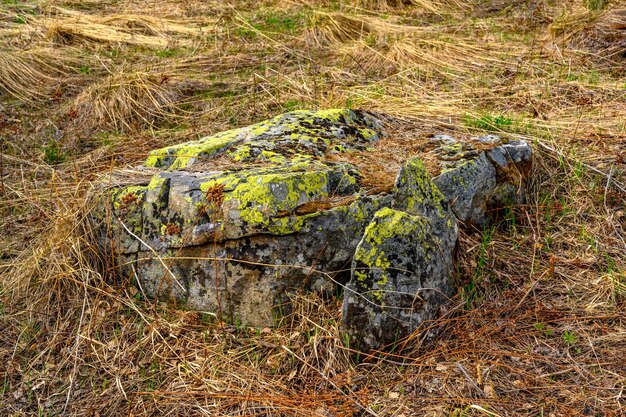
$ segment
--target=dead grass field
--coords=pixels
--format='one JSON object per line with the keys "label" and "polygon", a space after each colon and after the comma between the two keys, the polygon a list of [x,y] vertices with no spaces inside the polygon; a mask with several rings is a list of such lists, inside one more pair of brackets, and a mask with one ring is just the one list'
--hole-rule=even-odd
{"label": "dead grass field", "polygon": [[[626,2],[611,0],[316,0],[266,1],[132,0],[106,1],[0,0],[0,416],[230,415],[267,416],[616,416],[626,415]],[[80,226],[88,206],[86,191],[102,172],[135,166],[149,150],[262,120],[290,109],[346,107],[369,109],[395,116],[390,137],[371,162],[371,183],[384,182],[407,155],[418,150],[413,143],[437,132],[460,137],[488,132],[532,141],[537,157],[526,206],[510,210],[492,229],[463,231],[457,262],[459,294],[441,319],[430,324],[390,353],[360,356],[343,346],[338,328],[340,303],[302,295],[293,300],[298,308],[275,330],[212,323],[208,316],[142,298],[127,281],[106,272],[88,231]]]}

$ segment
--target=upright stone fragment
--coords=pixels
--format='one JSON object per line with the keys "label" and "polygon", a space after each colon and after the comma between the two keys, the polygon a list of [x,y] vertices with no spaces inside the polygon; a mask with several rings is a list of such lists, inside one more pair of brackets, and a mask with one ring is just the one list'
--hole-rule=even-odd
{"label": "upright stone fragment", "polygon": [[450,203],[451,208],[458,220],[465,224],[483,227],[489,224],[494,215],[494,211],[504,207],[522,203],[526,197],[523,185],[532,164],[532,151],[527,142],[519,140],[504,143],[498,136],[488,135],[464,142],[460,142],[448,136],[441,136],[434,138],[444,143],[435,152],[440,160],[442,172],[432,180]]}
{"label": "upright stone fragment", "polygon": [[453,293],[451,282],[452,259],[457,237],[456,223],[443,196],[431,180],[421,160],[416,158],[408,161],[398,176],[393,194],[392,205],[378,211],[366,229],[363,238],[357,247],[352,265],[352,274],[345,291],[343,306],[343,329],[349,335],[351,346],[363,350],[380,349],[412,333],[423,321],[435,318],[440,307]]}

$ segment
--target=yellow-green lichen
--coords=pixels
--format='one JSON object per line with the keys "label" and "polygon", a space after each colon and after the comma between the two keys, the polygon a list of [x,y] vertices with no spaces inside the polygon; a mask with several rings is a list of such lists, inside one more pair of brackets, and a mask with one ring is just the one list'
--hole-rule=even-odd
{"label": "yellow-green lichen", "polygon": [[287,158],[284,156],[278,153],[271,151],[266,150],[262,150],[261,153],[261,159],[264,160],[271,162],[275,164],[282,164],[286,162]]}
{"label": "yellow-green lichen", "polygon": [[167,200],[167,195],[169,188],[167,184],[168,180],[159,173],[152,178],[150,182],[147,186],[146,193],[146,199],[145,204],[149,206],[149,205],[153,205],[157,210],[161,210],[166,209],[168,203]]}
{"label": "yellow-green lichen", "polygon": [[170,147],[153,151],[149,155],[144,164],[146,167],[159,167],[163,165],[165,158],[173,158],[173,162],[166,168],[171,171],[187,167],[192,160],[200,156],[210,156],[232,145],[240,140],[240,135],[246,131],[243,129],[235,129],[216,135],[207,137],[196,141],[188,142]]}
{"label": "yellow-green lichen", "polygon": [[407,211],[413,213],[420,212],[419,207],[428,204],[435,206],[439,217],[444,218],[446,214],[442,204],[446,199],[441,192],[433,182],[422,160],[418,158],[412,158],[406,164],[402,171],[398,182],[404,190],[410,191],[410,194],[404,196],[405,200],[403,203]]}
{"label": "yellow-green lichen", "polygon": [[458,142],[448,145],[442,146],[441,149],[449,154],[457,154],[463,151],[463,143]]}
{"label": "yellow-green lichen", "polygon": [[262,122],[255,125],[253,125],[250,129],[250,134],[253,136],[259,136],[265,133],[269,130],[269,126],[267,122]]}
{"label": "yellow-green lichen", "polygon": [[363,128],[359,130],[363,138],[367,140],[372,139],[378,134],[373,130],[368,128]]}
{"label": "yellow-green lichen", "polygon": [[[352,124],[365,140],[372,140],[377,135],[376,131],[366,127],[353,125],[358,123],[353,117],[354,113],[347,109],[329,109],[316,111],[299,110],[284,114],[248,127],[235,129],[217,134],[199,140],[181,144],[151,152],[145,162],[145,166],[165,168],[171,171],[186,168],[198,157],[211,157],[222,150],[242,143],[230,153],[235,161],[245,161],[252,158],[254,154],[269,160],[274,163],[284,163],[286,157],[290,157],[294,150],[288,145],[281,149],[286,139],[303,148],[312,155],[327,150],[334,144],[328,134],[333,132],[329,125],[339,123]],[[340,152],[345,151],[345,147],[340,144],[334,148]],[[261,137],[266,144],[254,146]],[[317,143],[309,152],[307,143]],[[263,150],[274,153],[270,155],[258,152]],[[280,141],[279,145],[274,148],[273,141]],[[320,141],[324,143],[322,149],[318,149]],[[268,145],[271,150],[263,149]],[[257,153],[251,152],[256,147]],[[282,158],[277,158],[281,154]]]}
{"label": "yellow-green lichen", "polygon": [[240,183],[233,191],[229,198],[238,200],[241,219],[249,225],[269,225],[271,217],[275,215],[280,211],[286,211],[294,210],[298,204],[329,196],[326,189],[327,179],[327,172],[310,171],[302,173],[279,173],[260,175],[254,175],[247,178],[245,182]]}
{"label": "yellow-green lichen", "polygon": [[304,227],[308,218],[307,216],[286,216],[288,217],[283,217],[271,219],[271,223],[268,225],[267,230],[271,233],[277,235],[285,235],[298,232]]}
{"label": "yellow-green lichen", "polygon": [[476,158],[472,158],[470,159],[461,159],[457,161],[454,165],[447,167],[443,169],[440,175],[450,172],[459,170],[461,168],[467,166],[471,164],[475,165],[476,163]]}
{"label": "yellow-green lichen", "polygon": [[227,173],[223,176],[219,177],[215,177],[201,183],[199,189],[204,193],[205,193],[217,185],[221,185],[224,186],[224,191],[227,192],[234,189],[238,184],[246,179],[246,174],[250,171],[244,171],[238,172]]}
{"label": "yellow-green lichen", "polygon": [[[382,247],[390,239],[405,236],[415,236],[419,239],[423,240],[426,246],[424,229],[428,226],[428,220],[422,217],[385,207],[378,211],[374,216],[372,221],[365,230],[363,243],[357,249],[355,256],[356,261],[368,267],[378,270],[379,280],[372,283],[371,288],[370,295],[382,302],[383,292],[384,287],[388,284],[389,278],[389,270],[391,263]],[[361,275],[362,281],[366,279]]]}
{"label": "yellow-green lichen", "polygon": [[130,186],[118,189],[111,193],[112,205],[115,213],[130,231],[136,235],[141,235],[143,228],[143,220],[142,209],[145,198],[147,186]]}
{"label": "yellow-green lichen", "polygon": [[145,186],[128,186],[128,187],[117,189],[112,195],[112,203],[115,210],[118,210],[122,208],[127,208],[133,205],[136,205],[143,202],[143,201],[147,187]]}
{"label": "yellow-green lichen", "polygon": [[[314,113],[314,117],[321,119],[327,120],[333,122],[337,122],[343,117],[347,117],[350,113],[350,109],[328,109],[324,110],[319,110]],[[301,111],[305,113],[308,111]]]}
{"label": "yellow-green lichen", "polygon": [[166,179],[160,175],[156,174],[151,180],[147,187],[148,190],[156,191],[160,191],[165,183]]}
{"label": "yellow-green lichen", "polygon": [[367,273],[364,272],[360,270],[355,270],[354,273],[355,278],[360,282],[364,282],[367,278],[368,277]]}
{"label": "yellow-green lichen", "polygon": [[375,214],[372,221],[365,230],[365,238],[370,245],[377,246],[381,245],[384,241],[393,237],[399,237],[413,234],[427,226],[428,221],[420,215],[412,215],[403,211],[396,210],[386,207],[384,207]]}
{"label": "yellow-green lichen", "polygon": [[251,152],[251,148],[247,145],[243,145],[238,147],[231,153],[230,154],[233,160],[238,161],[247,160],[251,158],[252,157]]}
{"label": "yellow-green lichen", "polygon": [[[354,184],[355,180],[345,171],[333,171],[319,162],[304,158],[300,161],[284,168],[260,168],[224,173],[200,183],[201,199],[207,199],[204,195],[217,184],[223,185],[223,203],[230,213],[245,226],[265,229],[274,234],[286,234],[301,230],[307,215],[296,215],[296,208],[305,203],[327,200],[330,192],[339,192],[347,188],[342,184]],[[339,179],[340,186],[328,191],[329,175],[342,175]],[[363,221],[365,217],[364,209],[354,206],[355,216]],[[200,210],[204,209],[206,203],[196,203]],[[339,208],[347,211],[347,206]],[[310,215],[317,216],[317,212]]]}

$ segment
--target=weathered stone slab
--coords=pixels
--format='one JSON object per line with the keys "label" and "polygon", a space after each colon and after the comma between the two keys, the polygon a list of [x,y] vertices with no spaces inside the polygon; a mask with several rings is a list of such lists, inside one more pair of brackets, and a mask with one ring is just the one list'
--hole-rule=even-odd
{"label": "weathered stone slab", "polygon": [[106,189],[91,217],[96,222],[103,250],[111,252],[124,274],[135,277],[142,292],[151,297],[174,297],[190,308],[221,314],[223,318],[258,326],[272,326],[278,316],[289,312],[289,294],[300,291],[333,291],[337,285],[345,287],[342,324],[352,343],[362,349],[380,348],[411,333],[425,320],[436,317],[439,307],[454,293],[450,277],[457,232],[457,217],[462,223],[488,224],[491,209],[523,199],[523,183],[531,158],[531,148],[524,142],[504,143],[494,136],[460,142],[448,136],[434,137],[441,173],[432,180],[419,158],[410,158],[399,174],[393,192],[371,195],[361,187],[361,174],[355,164],[328,161],[328,154],[364,151],[386,134],[382,125],[372,114],[362,111],[337,109],[314,112],[297,110],[257,124],[151,152],[144,165],[151,179]]}

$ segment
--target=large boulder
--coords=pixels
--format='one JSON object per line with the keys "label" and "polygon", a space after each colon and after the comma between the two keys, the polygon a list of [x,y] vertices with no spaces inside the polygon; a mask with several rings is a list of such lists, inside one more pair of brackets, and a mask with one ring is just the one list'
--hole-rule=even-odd
{"label": "large boulder", "polygon": [[117,181],[105,181],[105,190],[91,216],[99,233],[101,246],[117,263],[120,273],[132,276],[145,296],[177,299],[188,308],[209,312],[230,320],[257,326],[272,326],[278,317],[289,312],[290,294],[300,291],[323,291],[331,294],[338,286],[345,288],[343,326],[351,341],[362,349],[379,348],[413,332],[423,320],[435,317],[438,309],[453,292],[450,277],[457,232],[456,217],[464,223],[487,224],[491,208],[523,199],[523,179],[532,153],[525,142],[503,143],[497,138],[483,138],[462,142],[446,137],[433,137],[433,151],[441,173],[432,179],[419,158],[410,158],[399,174],[393,191],[370,194],[362,187],[360,170],[351,163],[329,161],[328,154],[365,151],[386,134],[380,121],[366,111],[337,109],[321,111],[294,111],[257,124],[151,152],[141,169],[144,180],[134,180],[126,186]]}

